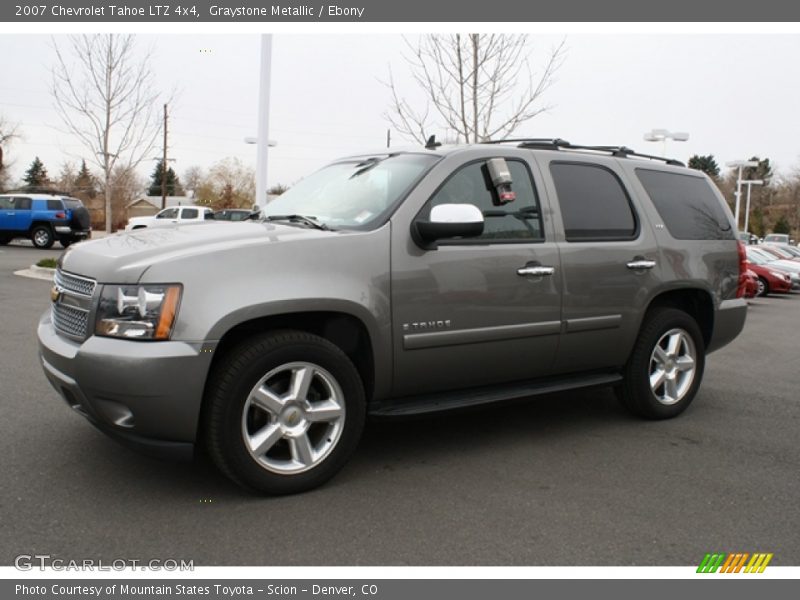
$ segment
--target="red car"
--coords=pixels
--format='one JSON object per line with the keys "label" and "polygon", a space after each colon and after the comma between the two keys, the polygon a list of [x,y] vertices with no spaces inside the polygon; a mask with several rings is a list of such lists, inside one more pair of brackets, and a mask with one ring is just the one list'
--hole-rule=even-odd
{"label": "red car", "polygon": [[759,280],[757,274],[753,271],[748,268],[745,273],[745,278],[746,280],[744,296],[746,298],[753,298],[758,294],[759,290]]}
{"label": "red car", "polygon": [[757,277],[757,296],[765,296],[771,293],[789,293],[792,287],[791,278],[789,274],[778,269],[771,267],[767,264],[760,265],[749,261],[746,262],[747,269],[753,272]]}

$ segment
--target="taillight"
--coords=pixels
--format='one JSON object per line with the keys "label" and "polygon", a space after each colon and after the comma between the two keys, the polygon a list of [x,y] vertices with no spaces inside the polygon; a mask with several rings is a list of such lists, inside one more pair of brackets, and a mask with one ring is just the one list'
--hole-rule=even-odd
{"label": "taillight", "polygon": [[740,298],[744,297],[747,283],[746,276],[747,267],[746,263],[747,259],[745,247],[744,243],[738,240],[739,277],[736,294],[736,298]]}
{"label": "taillight", "polygon": [[55,214],[55,218],[60,219],[65,219],[66,217],[66,213],[62,212],[59,212]]}

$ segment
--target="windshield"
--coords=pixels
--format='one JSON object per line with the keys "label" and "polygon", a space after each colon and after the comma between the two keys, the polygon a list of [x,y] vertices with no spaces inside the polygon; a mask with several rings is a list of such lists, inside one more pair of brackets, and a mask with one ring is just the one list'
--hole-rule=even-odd
{"label": "windshield", "polygon": [[440,157],[430,155],[416,154],[395,155],[358,158],[332,164],[302,180],[267,205],[262,213],[265,218],[298,215],[311,218],[332,229],[366,226],[393,206]]}

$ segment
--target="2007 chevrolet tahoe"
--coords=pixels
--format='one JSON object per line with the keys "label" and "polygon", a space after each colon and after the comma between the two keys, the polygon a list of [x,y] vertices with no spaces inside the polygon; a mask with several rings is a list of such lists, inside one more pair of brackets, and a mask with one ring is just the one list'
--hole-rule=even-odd
{"label": "2007 chevrolet tahoe", "polygon": [[703,173],[622,147],[576,147],[560,139],[392,151],[342,159],[314,173],[265,207],[261,222],[208,224],[120,234],[72,247],[60,258],[50,308],[37,327],[44,374],[69,405],[111,436],[150,452],[187,456],[202,442],[221,471],[247,488],[271,494],[298,492],[321,484],[341,469],[357,446],[367,415],[406,415],[483,404],[584,386],[614,386],[626,407],[647,418],[670,418],[687,408],[700,387],[706,355],[737,337],[745,321],[743,250],[738,244],[731,214],[717,189]]}

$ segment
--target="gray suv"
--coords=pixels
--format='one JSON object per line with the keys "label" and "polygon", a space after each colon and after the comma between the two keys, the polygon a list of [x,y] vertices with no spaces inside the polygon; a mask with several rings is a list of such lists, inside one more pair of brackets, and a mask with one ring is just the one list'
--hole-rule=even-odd
{"label": "gray suv", "polygon": [[648,419],[674,418],[690,404],[701,383],[706,355],[735,339],[745,323],[744,254],[724,200],[707,176],[673,161],[638,154],[624,147],[577,147],[561,140],[517,140],[503,143],[391,151],[341,159],[311,175],[265,207],[261,221],[205,224],[119,234],[69,248],[60,259],[50,308],[37,326],[44,374],[69,405],[110,436],[150,453],[189,457],[201,443],[224,474],[249,489],[274,494],[298,492],[319,485],[341,469],[357,446],[367,415],[399,416],[462,408],[589,386],[613,386],[627,409]]}

